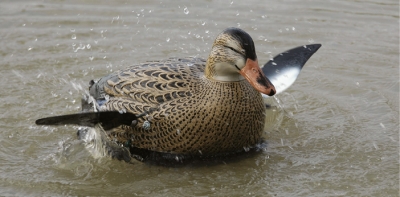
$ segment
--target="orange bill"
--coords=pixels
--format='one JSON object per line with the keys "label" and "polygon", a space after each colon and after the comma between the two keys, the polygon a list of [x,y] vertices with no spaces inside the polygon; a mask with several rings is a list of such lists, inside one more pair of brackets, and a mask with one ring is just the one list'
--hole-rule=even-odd
{"label": "orange bill", "polygon": [[273,96],[276,92],[274,85],[272,84],[268,78],[267,79],[258,64],[258,62],[256,59],[255,61],[248,58],[246,62],[246,63],[245,67],[240,70],[240,74],[245,77],[254,88],[258,91],[269,96]]}

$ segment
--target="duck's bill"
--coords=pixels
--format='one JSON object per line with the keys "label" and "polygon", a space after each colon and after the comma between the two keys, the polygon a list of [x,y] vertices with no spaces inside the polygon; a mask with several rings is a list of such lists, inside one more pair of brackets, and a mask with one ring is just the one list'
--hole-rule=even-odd
{"label": "duck's bill", "polygon": [[[270,81],[274,85],[276,90],[276,95],[284,91],[292,85],[295,81],[300,73],[301,70],[310,57],[321,47],[321,44],[313,44],[309,45],[301,46],[291,49],[276,56],[271,60],[266,63],[262,68],[262,71],[264,74]],[[263,93],[263,96],[266,97],[270,96],[270,95]]]}
{"label": "duck's bill", "polygon": [[82,126],[87,126],[92,127],[100,123],[105,130],[111,129],[117,127],[121,125],[131,125],[133,120],[135,120],[138,118],[134,114],[128,113],[121,113],[117,111],[104,111],[100,112],[89,112],[81,113],[66,115],[56,116],[39,119],[34,122],[38,125],[61,125],[72,124]]}
{"label": "duck's bill", "polygon": [[240,70],[240,74],[245,77],[254,88],[258,91],[269,96],[273,96],[274,95],[276,91],[274,86],[268,78],[267,79],[259,66],[258,61],[256,60],[247,59],[245,67]]}

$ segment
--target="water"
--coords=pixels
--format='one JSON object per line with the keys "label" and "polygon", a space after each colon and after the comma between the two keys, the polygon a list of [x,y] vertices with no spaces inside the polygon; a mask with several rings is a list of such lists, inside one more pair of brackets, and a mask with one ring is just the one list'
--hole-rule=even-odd
{"label": "water", "polygon": [[[75,1],[6,1],[0,3],[0,80],[1,84],[0,99],[3,112],[0,116],[0,194],[5,195],[106,195],[169,196],[201,195],[221,196],[399,196],[399,1],[299,1],[295,0],[268,2],[252,0],[246,1],[199,1],[195,2],[179,1]],[[211,163],[207,165],[190,165],[177,168],[149,165],[141,163],[130,164],[102,157],[93,157],[76,138],[77,127],[39,127],[34,124],[35,119],[46,116],[79,112],[81,95],[86,91],[90,80],[135,63],[172,57],[196,56],[207,57],[214,38],[221,31],[228,26],[235,26],[245,29],[254,39],[260,63],[264,63],[277,54],[291,48],[311,43],[322,43],[322,47],[307,63],[295,84],[285,92],[267,101],[273,105],[267,113],[265,133],[268,141],[267,149],[259,154],[236,159]]]}

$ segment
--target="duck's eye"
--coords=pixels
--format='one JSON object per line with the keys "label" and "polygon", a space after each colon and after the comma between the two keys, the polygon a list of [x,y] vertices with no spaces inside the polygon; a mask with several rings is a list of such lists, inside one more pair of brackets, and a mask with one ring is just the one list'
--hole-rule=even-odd
{"label": "duck's eye", "polygon": [[236,53],[243,54],[241,55],[245,54],[245,50],[243,49],[239,51],[238,50],[234,48],[229,46],[224,46],[236,52]]}

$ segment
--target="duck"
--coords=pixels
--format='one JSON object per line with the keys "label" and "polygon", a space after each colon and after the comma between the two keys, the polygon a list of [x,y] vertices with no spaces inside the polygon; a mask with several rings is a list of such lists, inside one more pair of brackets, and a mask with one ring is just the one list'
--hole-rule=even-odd
{"label": "duck", "polygon": [[146,159],[149,153],[153,153],[159,157],[178,158],[206,158],[239,153],[255,147],[263,140],[266,107],[262,95],[272,96],[277,93],[275,86],[264,73],[259,65],[253,40],[249,34],[243,30],[235,27],[231,27],[224,30],[217,35],[207,59],[195,57],[179,58],[171,58],[159,61],[150,61],[130,66],[107,75],[97,80],[91,80],[89,84],[89,94],[82,99],[82,113],[36,120],[37,125],[51,125],[74,124],[86,126],[93,126],[97,125],[104,130],[104,138],[109,146],[124,150],[109,151],[112,157],[121,158],[115,155],[119,152],[123,152],[135,158]]}

